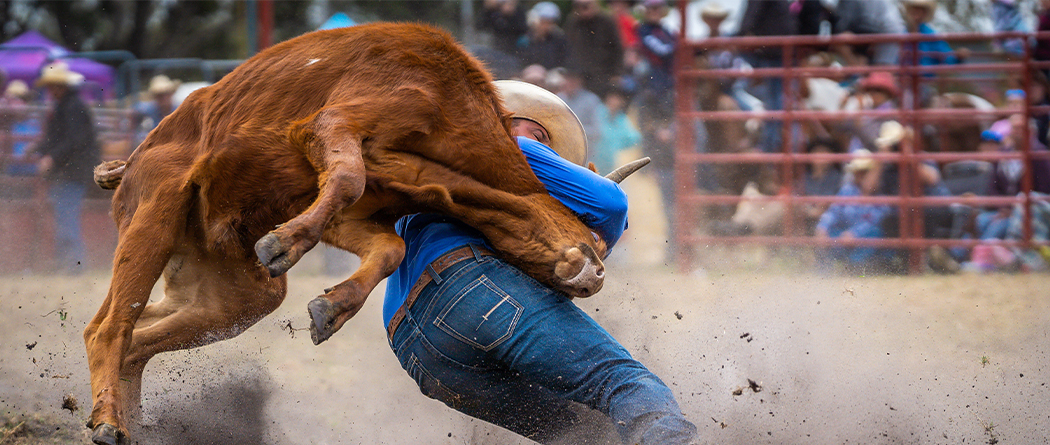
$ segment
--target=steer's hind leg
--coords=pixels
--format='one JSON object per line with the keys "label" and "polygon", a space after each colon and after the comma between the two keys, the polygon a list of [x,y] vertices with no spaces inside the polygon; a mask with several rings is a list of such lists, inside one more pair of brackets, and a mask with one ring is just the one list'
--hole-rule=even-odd
{"label": "steer's hind leg", "polygon": [[324,295],[318,297],[309,303],[308,310],[312,320],[310,327],[313,343],[319,344],[329,338],[360,310],[370,293],[378,283],[395,271],[405,254],[405,246],[403,241],[394,231],[393,221],[352,220],[342,221],[337,220],[326,230],[324,239],[326,243],[355,253],[361,257],[361,265],[349,279],[327,290]]}
{"label": "steer's hind leg", "polygon": [[236,336],[276,309],[283,300],[286,292],[286,277],[271,278],[254,260],[212,257],[195,252],[176,252],[164,273],[165,284],[163,300],[148,306],[134,329],[131,344],[121,370],[121,388],[127,414],[138,414],[142,371],[153,356],[164,352],[197,347]]}
{"label": "steer's hind leg", "polygon": [[325,225],[341,210],[357,201],[363,193],[365,185],[365,169],[362,154],[362,137],[360,132],[350,127],[348,123],[352,117],[346,108],[333,107],[318,113],[309,125],[308,130],[314,137],[305,143],[306,156],[319,174],[319,195],[307,210],[277,229],[267,234],[256,243],[255,249],[259,259],[273,277],[283,274],[320,241]]}
{"label": "steer's hind leg", "polygon": [[108,294],[99,310],[83,332],[91,378],[92,396],[92,411],[88,426],[94,428],[92,439],[99,444],[116,444],[126,440],[127,428],[124,420],[120,379],[121,369],[130,346],[133,329],[148,301],[150,292],[172,254],[174,244],[184,225],[186,199],[179,199],[181,191],[173,190],[167,193],[167,200],[142,202],[134,215],[120,221],[120,240],[114,256],[113,276]]}

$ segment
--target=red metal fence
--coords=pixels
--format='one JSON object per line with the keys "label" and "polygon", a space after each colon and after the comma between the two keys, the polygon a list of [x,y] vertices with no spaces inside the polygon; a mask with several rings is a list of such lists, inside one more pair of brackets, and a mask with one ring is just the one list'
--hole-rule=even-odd
{"label": "red metal fence", "polygon": [[[676,245],[694,247],[702,244],[821,245],[900,247],[909,251],[909,270],[920,271],[925,248],[935,245],[971,247],[986,241],[924,237],[922,209],[959,203],[975,206],[1000,206],[1020,204],[1025,208],[1023,237],[1018,240],[998,240],[993,244],[1027,247],[1049,243],[1032,241],[1031,210],[1033,201],[1047,198],[1032,196],[1032,168],[1025,168],[1019,196],[923,196],[916,177],[918,163],[932,161],[940,164],[964,160],[997,161],[1016,158],[1029,167],[1034,159],[1050,159],[1050,153],[1032,151],[1029,125],[1022,126],[1021,146],[1017,152],[1006,153],[927,151],[920,136],[911,144],[903,144],[898,153],[876,153],[873,160],[900,165],[900,195],[851,197],[829,196],[799,196],[793,186],[800,167],[818,160],[847,162],[855,157],[850,154],[801,154],[792,133],[800,123],[809,121],[830,122],[864,117],[891,118],[915,129],[948,123],[972,122],[1021,114],[1027,123],[1032,116],[1050,114],[1050,106],[1029,106],[991,110],[922,108],[918,99],[924,86],[940,87],[939,93],[950,92],[953,84],[1003,83],[1013,77],[1015,88],[1024,89],[1027,98],[1033,86],[1032,70],[1047,70],[1050,63],[1033,61],[1027,44],[1025,53],[1008,57],[1000,53],[970,52],[972,60],[956,65],[919,66],[918,42],[942,40],[954,45],[987,46],[993,40],[1019,38],[1029,42],[1036,38],[1050,39],[1050,33],[1036,34],[1013,33],[924,35],[920,34],[709,38],[701,41],[685,41],[684,20],[676,60],[676,126],[678,133],[675,156]],[[779,202],[786,206],[779,236],[718,236],[694,229],[703,225],[698,211],[706,207],[734,205],[745,199],[739,195],[701,193],[696,183],[696,171],[702,166],[762,164],[778,166],[780,190],[777,195],[746,199],[762,202]],[[891,72],[904,90],[896,110],[820,111],[802,109],[795,93],[799,82],[810,77],[862,76],[877,71]],[[863,239],[828,239],[805,235],[793,210],[806,203],[861,203],[886,204],[898,207],[899,237]],[[757,112],[733,111],[704,111],[697,109],[696,92],[698,82],[708,79],[738,79],[775,78],[783,80],[783,109]],[[780,123],[782,148],[773,153],[699,153],[695,148],[694,124],[699,121],[739,121],[752,119]],[[881,44],[901,45],[900,64],[888,66],[800,67],[804,57],[830,45]],[[748,69],[700,69],[693,67],[696,53],[713,49],[744,53],[759,48],[778,48],[782,54],[782,67]],[[682,269],[690,267],[689,248],[678,248],[676,261]]]}

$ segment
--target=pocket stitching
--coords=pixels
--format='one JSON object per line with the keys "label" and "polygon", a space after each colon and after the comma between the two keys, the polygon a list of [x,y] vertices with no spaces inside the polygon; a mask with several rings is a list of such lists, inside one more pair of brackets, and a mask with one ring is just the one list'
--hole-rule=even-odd
{"label": "pocket stitching", "polygon": [[[484,274],[468,287],[463,290],[449,303],[435,319],[433,323],[443,331],[449,335],[474,347],[487,352],[500,345],[513,334],[515,327],[523,312],[524,307],[510,295],[497,286]],[[467,294],[481,285],[483,285],[488,289],[496,294],[505,298],[506,302],[515,307],[515,313],[513,318],[508,324],[506,331],[499,337],[486,346],[472,340],[459,332],[450,325],[444,322],[444,319],[448,314]]]}

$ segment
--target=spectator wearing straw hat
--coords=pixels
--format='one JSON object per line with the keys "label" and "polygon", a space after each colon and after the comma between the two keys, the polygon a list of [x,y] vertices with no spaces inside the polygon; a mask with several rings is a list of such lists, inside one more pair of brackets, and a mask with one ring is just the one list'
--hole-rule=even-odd
{"label": "spectator wearing straw hat", "polygon": [[85,254],[81,231],[80,214],[86,188],[92,181],[92,169],[100,160],[100,152],[91,111],[79,97],[78,91],[84,80],[81,74],[70,71],[66,64],[58,62],[45,67],[36,83],[38,87],[45,87],[53,101],[52,110],[44,127],[43,138],[35,150],[42,155],[38,163],[39,170],[49,181],[49,194],[53,205],[57,269],[62,273],[76,274],[82,271]]}
{"label": "spectator wearing straw hat", "polygon": [[137,129],[137,139],[136,144],[141,143],[149,132],[159,124],[161,120],[172,112],[178,106],[173,102],[173,97],[181,82],[177,80],[173,80],[165,75],[156,75],[151,79],[147,93],[149,100],[141,102],[135,105],[134,110],[135,115],[133,120]]}
{"label": "spectator wearing straw hat", "polygon": [[[902,179],[898,162],[889,161],[884,163],[877,163],[872,175],[866,176],[860,185],[865,192],[877,195],[896,196],[900,195]],[[948,206],[928,206],[921,209],[925,233],[926,238],[951,238],[953,214]],[[913,144],[914,132],[895,121],[889,121],[882,124],[878,137],[875,141],[879,153],[899,153],[902,144]],[[923,161],[916,164],[915,178],[923,196],[952,196],[944,182],[939,169],[934,161]],[[958,270],[958,264],[948,264],[948,258],[939,254],[942,249],[934,248],[930,257],[942,260],[938,262],[931,262],[930,266],[937,272],[953,272]],[[899,226],[899,220],[895,211],[892,217],[887,219],[885,234],[896,237]]]}

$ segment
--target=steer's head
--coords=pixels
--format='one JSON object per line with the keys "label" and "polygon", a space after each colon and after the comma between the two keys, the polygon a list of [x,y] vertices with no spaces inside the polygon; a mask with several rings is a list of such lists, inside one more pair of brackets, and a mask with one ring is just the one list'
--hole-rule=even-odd
{"label": "steer's head", "polygon": [[[607,251],[606,245],[583,224],[575,214],[555,199],[545,194],[536,194],[508,204],[495,219],[477,226],[504,259],[537,280],[572,297],[589,297],[600,290],[604,282],[605,268],[602,259]],[[505,209],[515,209],[509,213]]]}

